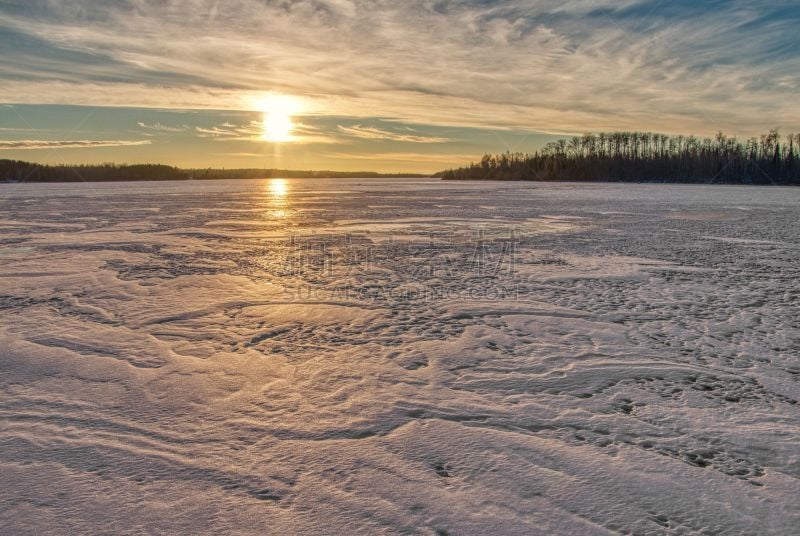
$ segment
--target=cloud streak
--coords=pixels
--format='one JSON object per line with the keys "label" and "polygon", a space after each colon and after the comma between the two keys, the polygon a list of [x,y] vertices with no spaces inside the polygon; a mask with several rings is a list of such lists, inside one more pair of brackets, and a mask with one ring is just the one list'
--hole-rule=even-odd
{"label": "cloud streak", "polygon": [[216,126],[208,127],[202,127],[198,126],[194,129],[198,137],[212,138],[223,141],[248,141],[259,140],[263,130],[263,128],[260,123],[253,121],[246,125],[238,126],[227,122]]}
{"label": "cloud streak", "polygon": [[[223,9],[213,0],[172,0],[168,2],[122,1],[113,2],[85,1],[81,10],[70,3],[36,3],[36,7],[0,8],[0,30],[29,39],[24,51],[9,44],[0,59],[0,101],[56,102],[108,105],[138,105],[169,108],[249,109],[254,96],[266,90],[303,96],[310,114],[356,117],[387,117],[423,124],[532,129],[568,133],[589,130],[636,129],[706,133],[718,128],[741,134],[800,123],[800,109],[795,105],[800,85],[800,53],[795,45],[800,9],[792,3],[766,4],[754,1],[569,0],[557,3],[540,0],[408,0],[400,3],[387,0],[229,0]],[[342,133],[367,139],[379,139],[379,133]]]}
{"label": "cloud streak", "polygon": [[338,131],[346,135],[352,137],[370,140],[381,140],[414,143],[444,143],[450,141],[449,138],[425,136],[403,133],[392,132],[374,127],[369,127],[360,125],[350,126],[346,126],[338,125]]}
{"label": "cloud streak", "polygon": [[175,126],[171,126],[160,124],[162,123],[147,124],[143,122],[137,122],[137,125],[143,129],[150,131],[165,133],[178,133],[188,131],[189,129],[188,125]]}
{"label": "cloud streak", "polygon": [[0,140],[0,150],[18,150],[41,149],[93,148],[110,147],[143,146],[151,144],[151,140],[48,140]]}
{"label": "cloud streak", "polygon": [[[263,142],[264,125],[262,121],[251,121],[247,124],[239,125],[228,122],[209,127],[195,126],[194,131],[197,136],[203,138],[208,138],[219,141],[236,141]],[[336,139],[325,135],[317,128],[301,123],[294,126],[292,130],[292,144],[304,144],[315,143],[319,144],[338,143]]]}

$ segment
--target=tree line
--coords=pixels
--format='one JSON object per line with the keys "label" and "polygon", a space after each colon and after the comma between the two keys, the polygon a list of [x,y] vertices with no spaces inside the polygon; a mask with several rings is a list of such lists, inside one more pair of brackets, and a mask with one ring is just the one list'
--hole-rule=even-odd
{"label": "tree line", "polygon": [[112,164],[90,165],[57,165],[53,166],[13,160],[0,160],[0,182],[96,182],[119,181],[164,180],[179,180],[188,178],[186,173],[177,168],[165,165],[153,164],[120,165]]}
{"label": "tree line", "polygon": [[373,172],[347,172],[273,169],[182,169],[166,165],[154,164],[139,164],[129,165],[125,164],[75,165],[46,165],[14,160],[0,160],[0,182],[24,182],[28,183],[47,182],[98,182],[131,181],[196,180],[277,178],[374,178],[423,177],[418,174],[384,174]]}
{"label": "tree line", "polygon": [[714,138],[700,138],[693,136],[674,136],[645,132],[622,132],[587,134],[549,143],[539,151],[529,154],[507,152],[495,155],[486,154],[479,162],[463,167],[440,172],[436,175],[447,180],[503,180],[645,182],[718,183],[800,185],[800,134],[792,134],[782,137],[776,129],[767,134],[742,141],[719,132]]}
{"label": "tree line", "polygon": [[346,171],[312,170],[263,169],[258,168],[236,168],[232,169],[197,169],[185,170],[192,178],[200,180],[213,179],[247,179],[270,178],[403,178],[426,177],[429,175],[409,173],[382,173],[367,171]]}

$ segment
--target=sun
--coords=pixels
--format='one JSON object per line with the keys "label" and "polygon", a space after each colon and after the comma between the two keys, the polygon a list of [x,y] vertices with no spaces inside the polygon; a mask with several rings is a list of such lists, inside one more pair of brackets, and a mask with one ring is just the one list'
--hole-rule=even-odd
{"label": "sun", "polygon": [[281,143],[291,141],[294,124],[290,116],[284,113],[272,111],[264,114],[262,139],[266,141]]}
{"label": "sun", "polygon": [[257,104],[258,108],[263,114],[263,127],[261,139],[268,142],[277,143],[283,143],[296,141],[296,137],[293,135],[296,125],[293,120],[293,116],[300,112],[300,103],[296,98],[285,95],[269,95],[259,100]]}

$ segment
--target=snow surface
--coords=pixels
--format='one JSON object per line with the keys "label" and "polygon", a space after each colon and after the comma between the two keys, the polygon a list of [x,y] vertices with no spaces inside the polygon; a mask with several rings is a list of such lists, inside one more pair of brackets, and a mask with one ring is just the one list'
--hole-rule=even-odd
{"label": "snow surface", "polygon": [[447,183],[429,180],[256,181],[42,185],[0,185],[0,528],[2,534],[148,533],[449,534],[792,534],[800,525],[800,189],[646,185]]}

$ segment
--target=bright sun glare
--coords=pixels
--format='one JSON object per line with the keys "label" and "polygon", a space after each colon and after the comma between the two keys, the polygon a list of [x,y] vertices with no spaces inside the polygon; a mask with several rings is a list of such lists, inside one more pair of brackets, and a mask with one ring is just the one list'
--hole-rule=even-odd
{"label": "bright sun glare", "polygon": [[268,206],[267,215],[273,219],[284,219],[289,215],[288,208],[289,204],[287,198],[289,190],[288,184],[286,180],[281,178],[268,179],[265,186],[269,195],[267,205]]}
{"label": "bright sun glare", "polygon": [[284,179],[277,178],[279,179],[271,179],[268,184],[268,187],[271,194],[276,197],[285,197],[288,191],[287,181]]}
{"label": "bright sun glare", "polygon": [[258,108],[263,114],[263,129],[261,137],[264,141],[276,143],[281,143],[295,141],[293,133],[296,126],[292,116],[300,112],[300,104],[298,100],[292,97],[283,95],[270,95],[258,101]]}

